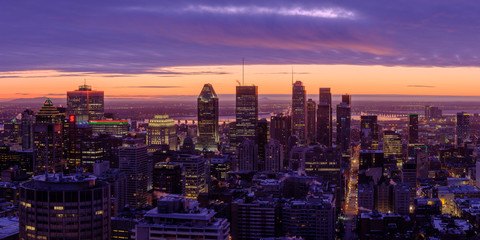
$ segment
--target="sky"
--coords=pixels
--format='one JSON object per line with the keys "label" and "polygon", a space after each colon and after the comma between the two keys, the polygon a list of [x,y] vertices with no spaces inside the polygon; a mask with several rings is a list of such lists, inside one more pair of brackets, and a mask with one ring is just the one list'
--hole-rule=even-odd
{"label": "sky", "polygon": [[348,93],[355,94],[447,95],[476,96],[480,86],[480,1],[432,1],[317,1],[193,1],[118,1],[32,1],[18,1],[0,2],[0,99],[65,96],[66,90],[74,90],[85,81],[96,89],[105,91],[106,98],[124,97],[161,99],[165,95],[198,95],[204,83],[212,83],[218,94],[233,94],[238,81],[242,82],[242,59],[245,59],[244,81],[246,85],[258,85],[260,94],[291,94],[292,71],[294,81],[303,81],[309,94],[318,93],[318,87],[331,87],[334,94]]}

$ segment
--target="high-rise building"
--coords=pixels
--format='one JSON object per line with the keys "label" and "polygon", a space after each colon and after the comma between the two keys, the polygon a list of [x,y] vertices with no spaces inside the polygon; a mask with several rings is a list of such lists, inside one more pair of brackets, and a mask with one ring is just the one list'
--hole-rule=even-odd
{"label": "high-rise building", "polygon": [[198,120],[198,137],[196,147],[196,149],[201,150],[205,149],[210,151],[214,151],[218,149],[219,137],[219,128],[218,124],[219,118],[219,100],[211,84],[205,84],[197,100],[198,114],[197,116]]}
{"label": "high-rise building", "polygon": [[172,157],[172,162],[176,163],[180,163],[183,167],[184,174],[185,178],[184,184],[185,194],[187,198],[196,199],[200,193],[208,193],[208,188],[207,181],[209,174],[209,164],[207,160],[201,156],[192,155],[186,154],[180,154]]}
{"label": "high-rise building", "polygon": [[316,103],[311,99],[310,98],[307,102],[307,134],[308,144],[312,144],[316,143],[317,139],[316,132],[317,128],[316,117]]}
{"label": "high-rise building", "polygon": [[279,141],[275,139],[271,139],[267,145],[266,146],[265,168],[265,171],[279,172],[283,168],[284,158],[284,147]]}
{"label": "high-rise building", "polygon": [[259,171],[263,171],[265,166],[264,162],[265,160],[265,152],[266,152],[265,148],[268,143],[269,137],[269,123],[265,118],[258,120],[257,131],[257,136],[256,143],[258,147],[258,156],[259,164],[258,169]]}
{"label": "high-rise building", "polygon": [[319,101],[317,112],[317,142],[328,147],[332,147],[332,138],[333,134],[332,133],[333,129],[332,124],[332,99],[331,95],[330,88],[320,88]]}
{"label": "high-rise building", "polygon": [[403,161],[403,147],[401,135],[396,131],[384,131],[383,144],[384,155],[386,159],[396,159],[397,162],[397,166],[401,167],[401,165]]}
{"label": "high-rise building", "polygon": [[148,239],[152,240],[175,239],[200,239],[227,240],[230,238],[229,223],[227,219],[219,218],[215,218],[216,212],[213,210],[200,207],[198,202],[186,198],[173,195],[169,195],[158,200],[157,207],[149,211],[145,214],[144,219],[137,224],[134,231],[133,238],[139,240]]}
{"label": "high-rise building", "polygon": [[150,119],[147,129],[147,143],[149,152],[154,152],[160,149],[162,145],[168,145],[171,150],[178,150],[178,138],[176,134],[175,122],[167,115],[155,115],[153,119]]}
{"label": "high-rise building", "polygon": [[372,182],[368,184],[367,183],[358,185],[358,213],[372,212],[374,210],[375,204],[375,198],[373,182]]}
{"label": "high-rise building", "polygon": [[401,215],[409,215],[410,213],[410,189],[408,184],[403,183],[399,183],[395,185],[394,184],[393,193],[393,212],[398,214]]}
{"label": "high-rise building", "polygon": [[63,155],[63,132],[61,119],[59,117],[59,112],[50,99],[47,99],[42,107],[36,116],[36,122],[34,126],[34,175],[44,174],[46,172],[52,173],[53,172],[60,172],[62,168],[62,164],[61,162]]}
{"label": "high-rise building", "polygon": [[456,116],[456,142],[457,146],[459,146],[464,143],[463,142],[469,138],[470,119],[469,121],[470,115],[467,113],[463,112],[459,112]]}
{"label": "high-rise building", "polygon": [[361,116],[361,130],[360,134],[361,140],[361,148],[364,149],[371,149],[373,150],[378,149],[379,133],[377,121],[377,116],[373,115],[371,116]]}
{"label": "high-rise building", "polygon": [[349,151],[351,135],[351,109],[350,104],[351,100],[350,95],[342,95],[342,101],[337,107],[337,136],[336,141],[337,145],[342,151],[342,153],[348,153]]}
{"label": "high-rise building", "polygon": [[132,207],[141,207],[147,204],[147,196],[149,177],[149,169],[151,169],[148,164],[148,158],[147,147],[140,139],[132,138],[127,138],[119,149],[119,169],[127,173],[127,195],[126,200],[128,205]]}
{"label": "high-rise building", "polygon": [[87,123],[92,127],[92,133],[96,135],[100,135],[104,134],[106,135],[110,135],[121,138],[128,134],[129,130],[128,120],[91,120]]}
{"label": "high-rise building", "polygon": [[171,194],[179,194],[181,195],[185,193],[185,182],[182,164],[178,163],[168,162],[159,162],[155,164],[153,172],[153,190]]}
{"label": "high-rise building", "polygon": [[237,86],[236,89],[236,138],[237,136],[236,143],[237,145],[243,142],[244,138],[250,139],[255,141],[257,136],[256,131],[257,131],[258,113],[258,86]]}
{"label": "high-rise building", "polygon": [[127,174],[119,169],[108,169],[102,172],[99,177],[101,180],[109,183],[110,191],[111,215],[112,217],[116,217],[120,211],[124,208],[126,204],[127,190]]}
{"label": "high-rise building", "polygon": [[35,118],[35,114],[32,110],[28,109],[26,109],[22,114],[22,118],[21,122],[22,126],[22,149],[25,150],[29,150],[33,149],[34,143],[34,130]]}
{"label": "high-rise building", "polygon": [[32,180],[25,182],[20,185],[20,201],[19,212],[20,222],[19,226],[20,230],[20,239],[96,239],[101,240],[110,238],[110,193],[108,183],[98,180],[94,175],[74,174],[67,176],[60,174],[47,174],[35,176]]}
{"label": "high-rise building", "polygon": [[307,115],[306,96],[306,92],[305,87],[301,81],[297,81],[293,84],[292,95],[292,135],[296,135],[300,143],[305,145],[307,137]]}
{"label": "high-rise building", "polygon": [[66,116],[75,115],[76,117],[76,122],[94,120],[99,120],[103,118],[104,112],[104,91],[92,91],[92,87],[86,84],[79,86],[78,90],[72,91],[67,91],[67,109]]}
{"label": "high-rise building", "polygon": [[417,184],[417,180],[416,175],[417,177],[416,165],[415,161],[409,161],[405,163],[404,163],[402,167],[402,182],[407,184],[409,185],[410,193],[409,201],[410,203],[410,212],[412,212],[413,203],[416,196]]}
{"label": "high-rise building", "polygon": [[414,144],[419,142],[419,135],[418,131],[419,127],[418,118],[418,114],[409,114],[408,134],[408,143],[410,144]]}
{"label": "high-rise building", "polygon": [[384,154],[382,150],[360,150],[359,153],[359,169],[362,170],[366,170],[370,168],[372,168],[383,167],[384,163]]}
{"label": "high-rise building", "polygon": [[270,139],[275,139],[279,141],[282,145],[286,146],[288,142],[288,139],[291,135],[291,125],[292,121],[290,116],[282,114],[278,114],[275,116],[271,116],[270,123]]}
{"label": "high-rise building", "polygon": [[260,165],[258,157],[258,147],[256,143],[252,140],[246,139],[238,146],[238,161],[238,171],[257,171]]}

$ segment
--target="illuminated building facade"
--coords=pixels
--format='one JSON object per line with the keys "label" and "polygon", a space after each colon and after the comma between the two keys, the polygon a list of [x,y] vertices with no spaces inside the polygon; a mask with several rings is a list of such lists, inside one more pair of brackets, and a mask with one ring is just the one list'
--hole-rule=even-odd
{"label": "illuminated building facade", "polygon": [[62,122],[59,116],[59,112],[50,99],[47,99],[42,107],[36,116],[36,122],[34,126],[34,174],[36,175],[45,173],[46,171],[50,173],[55,172],[60,172],[62,166],[61,162],[63,155],[63,136]]}
{"label": "illuminated building facade", "polygon": [[109,239],[110,233],[110,197],[108,184],[98,180],[92,175],[74,174],[67,176],[60,174],[47,174],[35,176],[32,180],[25,182],[20,185],[19,223],[20,233],[20,239],[30,240],[45,239],[99,239],[97,240]]}
{"label": "illuminated building facade", "polygon": [[258,86],[236,86],[236,123],[235,127],[236,131],[236,143],[237,145],[243,142],[244,139],[256,140],[256,135],[258,119]]}
{"label": "illuminated building facade", "polygon": [[196,199],[200,193],[208,193],[208,188],[207,181],[209,169],[209,165],[207,160],[201,156],[192,155],[186,154],[181,154],[173,157],[172,162],[181,164],[183,166],[185,179],[184,185],[186,198]]}
{"label": "illuminated building facade", "polygon": [[92,128],[92,133],[96,135],[110,135],[118,137],[122,137],[128,134],[129,130],[129,127],[128,120],[91,120],[87,122]]}
{"label": "illuminated building facade", "polygon": [[403,160],[403,147],[401,135],[396,131],[384,131],[383,142],[383,147],[384,155],[386,159],[395,159],[397,160],[397,164],[400,168]]}
{"label": "illuminated building facade", "polygon": [[99,120],[103,118],[104,112],[104,91],[92,91],[92,87],[87,84],[79,86],[78,90],[72,91],[67,91],[67,109],[66,116],[75,115],[77,122],[93,120]]}
{"label": "illuminated building facade", "polygon": [[282,145],[287,146],[288,140],[288,139],[291,135],[291,125],[292,121],[290,116],[282,114],[278,114],[275,116],[271,116],[270,123],[270,139],[275,139],[279,141]]}
{"label": "illuminated building facade", "polygon": [[170,162],[159,162],[155,164],[153,171],[153,190],[171,194],[179,194],[181,195],[185,193],[184,184],[185,186],[185,177],[183,173],[183,169],[182,164],[178,163]]}
{"label": "illuminated building facade", "polygon": [[172,119],[167,115],[155,115],[154,118],[149,121],[147,129],[147,144],[150,152],[154,152],[160,149],[160,145],[168,145],[170,150],[178,150],[178,139],[176,133],[175,123],[173,119]]}
{"label": "illuminated building facade", "polygon": [[333,134],[332,121],[332,99],[331,95],[330,88],[320,88],[319,98],[319,102],[317,110],[317,141],[318,143],[328,147],[332,147],[332,138]]}
{"label": "illuminated building facade", "polygon": [[218,124],[219,118],[219,100],[211,84],[205,84],[197,100],[198,114],[198,137],[196,145],[196,149],[201,150],[205,149],[210,151],[214,151],[218,149],[219,135],[219,128]]}
{"label": "illuminated building facade", "polygon": [[457,146],[460,146],[464,141],[469,139],[470,117],[471,116],[467,113],[463,112],[459,112],[456,116],[456,142]]}
{"label": "illuminated building facade", "polygon": [[301,81],[297,81],[293,84],[292,95],[292,135],[296,135],[300,143],[305,145],[307,137],[307,115],[306,96],[306,92],[305,87]]}

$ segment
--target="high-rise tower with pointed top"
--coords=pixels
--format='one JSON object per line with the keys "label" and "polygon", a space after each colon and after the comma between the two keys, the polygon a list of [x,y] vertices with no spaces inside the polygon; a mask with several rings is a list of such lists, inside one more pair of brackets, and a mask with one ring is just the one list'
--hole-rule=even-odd
{"label": "high-rise tower with pointed top", "polygon": [[219,100],[211,84],[205,84],[197,100],[198,116],[197,114],[198,122],[198,137],[196,147],[199,150],[205,150],[214,151],[218,149],[219,135],[218,129],[219,113]]}
{"label": "high-rise tower with pointed top", "polygon": [[292,95],[292,134],[296,136],[301,144],[305,144],[307,136],[307,126],[306,122],[307,122],[306,96],[306,92],[305,87],[301,81],[297,81],[293,84]]}

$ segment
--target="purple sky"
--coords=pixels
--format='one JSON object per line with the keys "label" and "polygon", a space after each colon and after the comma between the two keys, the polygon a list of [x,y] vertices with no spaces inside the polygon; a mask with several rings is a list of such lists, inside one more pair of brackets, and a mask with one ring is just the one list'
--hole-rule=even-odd
{"label": "purple sky", "polygon": [[47,69],[69,72],[92,72],[122,74],[148,72],[155,68],[168,66],[240,64],[243,56],[249,64],[333,64],[411,66],[480,66],[480,1],[435,1],[290,1],[128,1],[67,1],[63,0],[41,1],[15,1],[0,2],[0,71],[38,70]]}

